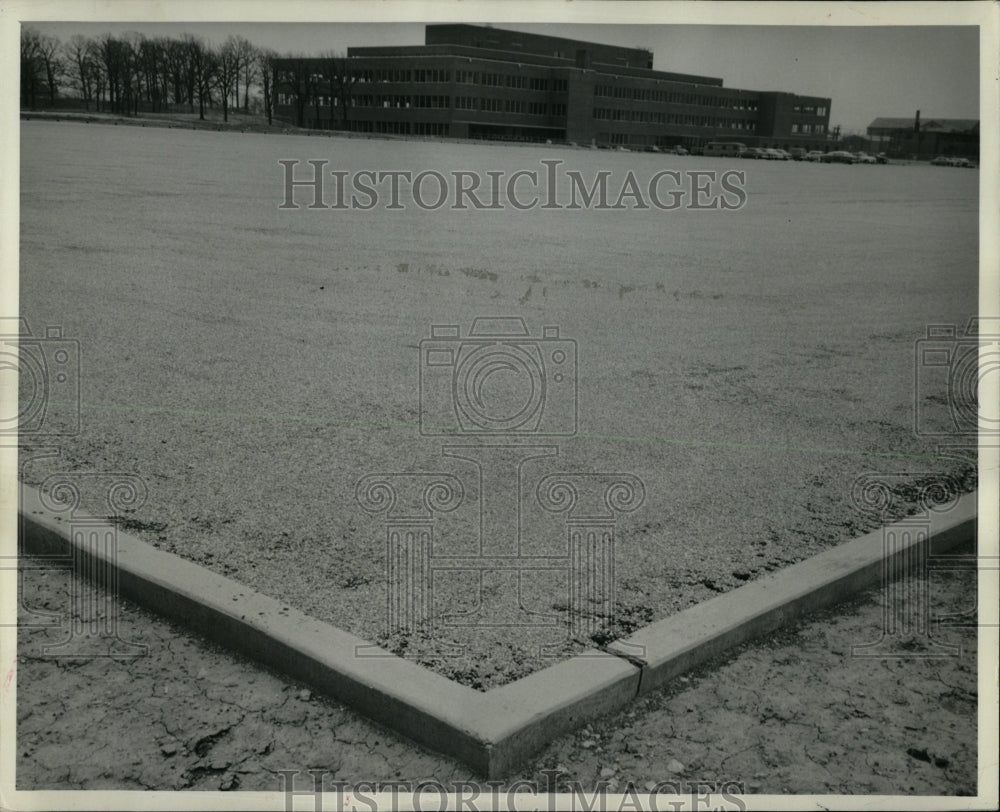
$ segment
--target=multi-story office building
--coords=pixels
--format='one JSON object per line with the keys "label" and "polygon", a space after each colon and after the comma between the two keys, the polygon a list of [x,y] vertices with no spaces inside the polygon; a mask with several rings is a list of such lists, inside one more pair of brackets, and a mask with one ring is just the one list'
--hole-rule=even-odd
{"label": "multi-story office building", "polygon": [[568,141],[583,144],[668,147],[673,145],[698,146],[713,140],[738,141],[750,146],[822,148],[827,143],[831,101],[827,98],[798,96],[791,93],[727,88],[719,78],[652,70],[653,55],[650,51],[471,25],[427,25],[424,46],[350,47],[346,58],[282,59],[276,63],[276,115],[300,126],[368,132],[534,141]]}

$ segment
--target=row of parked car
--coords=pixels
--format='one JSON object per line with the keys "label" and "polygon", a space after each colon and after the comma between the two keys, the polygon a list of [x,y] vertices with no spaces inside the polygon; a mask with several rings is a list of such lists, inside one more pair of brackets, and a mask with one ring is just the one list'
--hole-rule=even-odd
{"label": "row of parked car", "polygon": [[[748,147],[738,142],[710,142],[703,147],[690,150],[680,145],[662,148],[655,146],[642,147],[642,151],[686,156],[692,154],[708,156],[763,160],[800,161],[828,163],[863,164],[888,164],[890,159],[885,153],[871,155],[863,151],[855,152],[844,150],[837,150],[826,152],[819,150],[808,151],[798,147],[787,150],[775,148]],[[965,158],[940,156],[929,162],[933,165],[976,168],[976,164]],[[619,146],[620,151],[631,151],[627,147]],[[597,148],[609,148],[606,144]]]}
{"label": "row of parked car", "polygon": [[744,144],[737,142],[710,142],[701,149],[705,156],[727,157],[762,160],[803,161],[833,163],[888,163],[888,157],[884,154],[873,156],[863,152],[850,152],[843,150],[824,152],[819,150],[809,151],[800,147],[794,147],[789,150],[774,148],[748,147]]}

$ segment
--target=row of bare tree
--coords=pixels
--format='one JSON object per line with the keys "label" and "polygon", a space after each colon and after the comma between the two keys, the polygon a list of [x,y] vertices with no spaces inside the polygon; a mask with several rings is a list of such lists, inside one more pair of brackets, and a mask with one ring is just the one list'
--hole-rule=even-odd
{"label": "row of bare tree", "polygon": [[230,110],[250,111],[252,86],[262,89],[264,113],[271,124],[274,90],[274,64],[278,54],[255,46],[243,37],[231,36],[221,45],[213,46],[197,36],[186,34],[178,38],[148,37],[138,32],[119,35],[105,34],[96,38],[74,35],[64,45],[56,38],[24,26],[21,36],[21,105],[32,110],[43,104],[55,105],[60,89],[68,86],[83,102],[86,109],[104,110],[125,115],[135,115],[141,109],[162,113],[171,105],[198,106],[200,118],[204,119],[206,107],[220,105],[227,122]]}

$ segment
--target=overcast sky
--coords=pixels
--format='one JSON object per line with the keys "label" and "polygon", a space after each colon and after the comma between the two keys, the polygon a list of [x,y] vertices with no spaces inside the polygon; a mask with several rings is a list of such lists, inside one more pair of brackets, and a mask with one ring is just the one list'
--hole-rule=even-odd
{"label": "overcast sky", "polygon": [[[772,26],[503,24],[498,27],[650,49],[654,54],[654,69],[720,77],[725,86],[757,90],[777,90],[832,98],[831,123],[849,131],[862,131],[877,116],[911,117],[919,108],[922,117],[979,118],[979,31],[973,27],[810,27]],[[237,33],[257,44],[283,52],[314,53],[331,50],[344,51],[350,46],[423,43],[423,24],[380,23],[376,24],[236,24],[232,23],[162,24],[37,23],[33,26],[64,40],[79,32],[87,35],[135,30],[151,35],[175,35],[187,31],[217,42]]]}

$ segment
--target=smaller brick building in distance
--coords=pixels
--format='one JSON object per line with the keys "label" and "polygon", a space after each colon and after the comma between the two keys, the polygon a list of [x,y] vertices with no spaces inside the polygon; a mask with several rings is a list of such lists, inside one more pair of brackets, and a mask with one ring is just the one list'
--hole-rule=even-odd
{"label": "smaller brick building in distance", "polygon": [[424,46],[351,47],[346,57],[279,59],[275,65],[275,116],[300,126],[365,132],[531,141],[555,141],[636,147],[700,146],[711,141],[736,141],[750,146],[817,149],[827,147],[831,99],[780,92],[727,88],[719,78],[653,70],[652,51],[466,24],[427,25]]}
{"label": "smaller brick building in distance", "polygon": [[881,117],[874,120],[867,128],[867,133],[873,144],[873,148],[885,152],[891,157],[931,158],[940,155],[978,159],[980,142],[980,121],[975,119],[961,119],[927,118],[922,121],[918,110],[913,118],[899,118]]}

